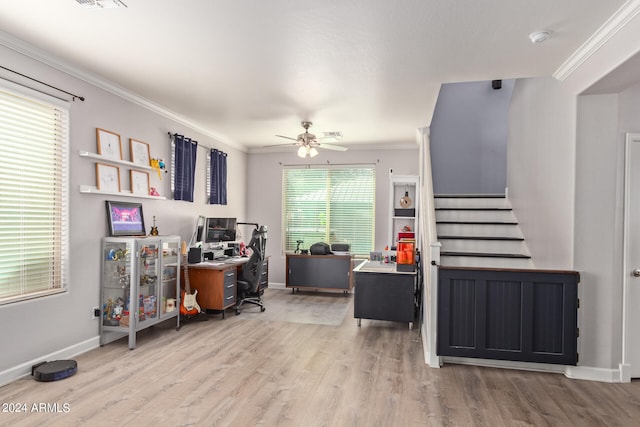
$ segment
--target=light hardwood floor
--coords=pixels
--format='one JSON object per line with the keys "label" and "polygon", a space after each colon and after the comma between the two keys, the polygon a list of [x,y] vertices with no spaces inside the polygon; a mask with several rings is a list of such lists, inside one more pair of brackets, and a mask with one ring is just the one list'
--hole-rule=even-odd
{"label": "light hardwood floor", "polygon": [[[567,379],[562,375],[451,365],[435,370],[425,365],[418,329],[409,330],[406,324],[365,320],[358,328],[350,310],[341,325],[336,326],[260,320],[259,316],[236,316],[230,310],[225,320],[213,315],[208,321],[189,322],[176,332],[174,325],[162,324],[140,333],[136,350],[128,350],[126,338],[76,357],[79,369],[76,375],[62,381],[42,383],[26,377],[0,388],[0,403],[26,403],[27,413],[0,413],[0,425],[25,426],[424,426],[572,426],[631,426],[640,424],[640,383],[608,384]],[[269,311],[269,299],[290,297],[289,291],[267,290],[265,297]],[[33,403],[49,403],[49,411],[58,406],[61,412],[32,412]],[[322,298],[322,294],[296,294],[298,304]],[[342,296],[352,305],[352,296]]]}

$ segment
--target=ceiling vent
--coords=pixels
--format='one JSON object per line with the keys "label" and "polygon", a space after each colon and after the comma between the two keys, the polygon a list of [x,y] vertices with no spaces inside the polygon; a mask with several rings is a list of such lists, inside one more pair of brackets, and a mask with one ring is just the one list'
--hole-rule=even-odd
{"label": "ceiling vent", "polygon": [[329,138],[340,139],[343,137],[342,133],[338,131],[334,131],[330,132],[323,132],[325,138]]}
{"label": "ceiling vent", "polygon": [[79,4],[88,9],[99,9],[108,8],[125,7],[129,7],[125,3],[119,0],[76,0]]}

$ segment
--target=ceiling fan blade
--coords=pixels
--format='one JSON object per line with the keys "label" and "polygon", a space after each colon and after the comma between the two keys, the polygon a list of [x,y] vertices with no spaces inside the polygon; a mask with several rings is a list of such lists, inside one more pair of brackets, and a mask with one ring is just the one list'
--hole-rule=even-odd
{"label": "ceiling fan blade", "polygon": [[281,135],[274,135],[277,137],[288,139],[295,141],[297,141],[297,139],[295,138],[290,137]]}
{"label": "ceiling fan blade", "polygon": [[348,148],[340,146],[329,144],[319,144],[317,145],[321,148],[338,151],[347,151],[348,149]]}
{"label": "ceiling fan blade", "polygon": [[291,147],[300,145],[297,143],[287,143],[285,144],[281,144],[267,145],[263,146],[263,148],[280,147],[284,146]]}

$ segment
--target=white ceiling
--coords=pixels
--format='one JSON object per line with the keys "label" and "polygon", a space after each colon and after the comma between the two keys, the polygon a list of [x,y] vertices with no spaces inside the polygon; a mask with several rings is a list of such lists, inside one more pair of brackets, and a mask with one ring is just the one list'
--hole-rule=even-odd
{"label": "white ceiling", "polygon": [[[621,0],[307,0],[123,0],[129,7],[88,11],[73,0],[1,0],[0,5],[0,30],[51,54],[73,67],[111,82],[191,121],[220,141],[243,149],[288,142],[274,136],[280,134],[295,136],[301,132],[300,120],[312,120],[314,133],[341,131],[344,137],[340,145],[387,143],[404,144],[415,141],[415,129],[429,125],[441,83],[448,83],[551,75],[626,2]],[[535,45],[529,41],[530,32],[547,29],[552,37],[544,43]]]}

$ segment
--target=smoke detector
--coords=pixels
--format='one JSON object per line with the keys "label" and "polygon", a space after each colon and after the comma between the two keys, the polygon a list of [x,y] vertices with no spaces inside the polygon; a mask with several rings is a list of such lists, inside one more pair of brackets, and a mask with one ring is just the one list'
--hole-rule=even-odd
{"label": "smoke detector", "polygon": [[76,0],[79,4],[88,9],[97,9],[123,7],[129,7],[125,3],[119,0]]}
{"label": "smoke detector", "polygon": [[546,31],[539,31],[531,33],[529,37],[532,43],[537,44],[541,43],[545,41],[550,37],[550,33]]}

